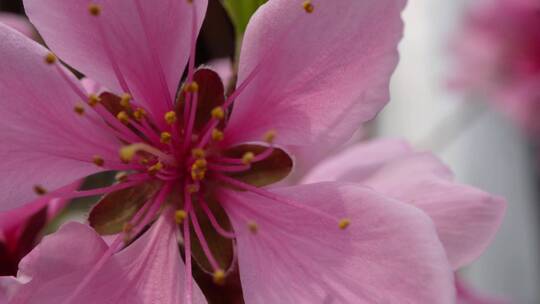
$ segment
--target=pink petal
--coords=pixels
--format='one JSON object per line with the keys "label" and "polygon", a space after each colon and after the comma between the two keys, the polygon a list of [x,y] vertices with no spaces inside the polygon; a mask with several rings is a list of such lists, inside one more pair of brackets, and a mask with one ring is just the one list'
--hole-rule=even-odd
{"label": "pink petal", "polygon": [[381,1],[375,0],[342,0],[338,1],[322,0],[312,1],[315,11],[310,15],[303,10],[302,1],[274,0],[261,7],[252,17],[245,35],[240,58],[238,83],[242,84],[257,67],[258,73],[237,100],[226,135],[230,142],[239,142],[260,139],[266,131],[273,129],[277,131],[277,142],[295,149],[297,153],[302,151],[309,155],[343,144],[363,122],[371,119],[389,100],[389,80],[398,60],[397,45],[402,35],[402,23],[400,15],[406,1],[402,0]]}
{"label": "pink petal", "polygon": [[[73,303],[120,303],[153,303],[176,304],[184,303],[182,295],[183,290],[184,268],[178,248],[176,237],[176,226],[163,216],[150,230],[126,249],[115,255],[107,262],[77,297],[73,299]],[[61,228],[56,234],[47,238],[21,262],[21,275],[29,277],[31,281],[18,289],[11,303],[39,304],[60,303],[69,296],[107,249],[106,243],[88,226],[76,223],[69,223]],[[205,303],[204,297],[198,288],[194,288],[194,303]]]}
{"label": "pink petal", "polygon": [[[246,303],[442,303],[454,303],[453,277],[444,252],[430,219],[414,208],[380,196],[368,189],[351,184],[322,183],[285,188],[274,188],[271,193],[290,203],[279,202],[248,192],[222,191],[220,198],[231,219],[237,238],[240,272]],[[352,222],[346,230],[338,229],[339,218],[349,218]],[[257,232],[253,233],[247,224],[253,220],[258,226]]]}
{"label": "pink petal", "polygon": [[0,104],[2,108],[0,123],[0,156],[2,160],[0,167],[3,177],[0,181],[0,192],[4,194],[0,200],[0,212],[18,207],[36,198],[33,187],[40,184],[50,191],[80,178],[101,170],[91,162],[94,154],[104,157],[112,155],[116,160],[119,142],[109,134],[106,126],[93,123],[87,117],[76,115],[73,109],[79,98],[70,88],[54,66],[47,65],[44,60],[48,50],[11,29],[0,24],[0,54],[2,58],[2,65],[0,69]]}
{"label": "pink petal", "polygon": [[[160,1],[157,6],[153,1],[139,0],[143,12],[144,24],[139,16],[135,0],[116,0],[94,1],[102,6],[102,14],[98,17],[91,16],[88,9],[91,0],[50,0],[45,2],[41,0],[24,0],[27,14],[46,42],[62,59],[89,77],[118,93],[125,90],[117,79],[112,62],[116,63],[132,94],[138,102],[146,106],[155,115],[161,115],[171,107],[170,100],[174,97],[188,58],[191,42],[193,9],[186,1],[170,0]],[[195,0],[198,28],[202,25],[207,5],[207,0]],[[109,48],[111,55],[106,55]],[[100,26],[104,29],[101,35]]]}
{"label": "pink petal", "polygon": [[8,13],[0,12],[0,22],[18,31],[24,35],[30,38],[35,39],[36,33],[33,27],[28,20],[28,19],[19,15]]}
{"label": "pink petal", "polygon": [[327,181],[355,182],[372,188],[379,192],[415,206],[426,212],[434,221],[440,238],[446,250],[452,266],[457,269],[471,262],[481,254],[492,240],[500,225],[505,212],[505,201],[482,191],[452,181],[452,176],[448,168],[431,154],[414,152],[406,143],[401,141],[383,140],[355,146],[315,168],[305,179],[304,183]]}

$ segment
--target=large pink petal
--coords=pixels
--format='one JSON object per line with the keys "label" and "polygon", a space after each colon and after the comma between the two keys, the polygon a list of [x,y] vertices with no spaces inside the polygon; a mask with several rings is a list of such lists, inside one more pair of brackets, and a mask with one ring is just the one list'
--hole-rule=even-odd
{"label": "large pink petal", "polygon": [[449,169],[431,154],[416,152],[402,141],[384,140],[355,146],[315,168],[304,180],[305,183],[328,181],[354,182],[371,187],[377,191],[418,207],[427,213],[434,221],[440,238],[446,250],[452,266],[457,269],[471,262],[481,254],[491,241],[499,227],[506,209],[504,200],[479,190],[453,182]]}
{"label": "large pink petal", "polygon": [[2,61],[0,68],[0,105],[2,109],[0,123],[0,171],[3,175],[0,181],[0,212],[19,206],[36,198],[33,187],[38,184],[50,190],[63,186],[74,180],[100,170],[92,162],[93,155],[112,156],[116,159],[119,142],[108,133],[106,126],[93,123],[87,117],[76,115],[73,109],[79,98],[61,77],[56,68],[45,63],[46,49],[15,31],[0,24],[0,54]]}
{"label": "large pink petal", "polygon": [[[128,248],[115,255],[108,261],[75,299],[72,303],[116,303],[133,303],[148,304],[152,303],[179,304],[184,303],[182,295],[183,291],[184,269],[178,249],[176,237],[176,227],[169,219],[161,218],[149,231]],[[37,303],[44,304],[61,303],[78,285],[107,249],[105,242],[88,226],[76,223],[69,223],[61,228],[59,232],[47,238],[21,262],[21,276],[31,278],[30,282],[20,287],[12,299],[12,304],[23,303],[28,304]],[[194,288],[194,303],[205,303],[204,297],[198,288]]]}
{"label": "large pink petal", "polygon": [[[112,61],[116,63],[128,86],[137,101],[146,106],[156,115],[169,110],[171,106],[168,102],[174,97],[189,55],[191,40],[193,11],[189,1],[181,0],[170,0],[160,1],[158,6],[154,1],[139,0],[143,14],[144,24],[139,16],[135,0],[113,0],[93,1],[102,5],[102,15],[96,18],[90,15],[88,8],[92,1],[84,0],[49,0],[45,2],[41,0],[24,0],[27,14],[46,42],[61,58],[84,74],[116,92],[122,92],[121,84],[116,78]],[[195,0],[198,27],[197,32],[202,23],[207,8],[207,0]],[[99,23],[104,30],[101,35]],[[109,48],[111,55],[106,55]]]}
{"label": "large pink petal", "polygon": [[402,0],[381,1],[377,0],[313,0],[314,10],[310,15],[303,10],[302,1],[274,0],[261,7],[253,16],[248,26],[241,51],[238,83],[242,84],[254,69],[259,68],[256,76],[237,100],[227,132],[230,141],[235,142],[259,139],[270,129],[277,130],[277,142],[312,155],[322,149],[328,149],[344,143],[362,123],[372,118],[389,100],[389,80],[398,60],[397,45],[402,35],[402,23],[400,15],[406,1]]}
{"label": "large pink petal", "polygon": [[[220,198],[232,222],[237,239],[240,271],[246,303],[260,304],[291,303],[454,303],[454,291],[452,273],[445,254],[429,218],[417,209],[383,197],[368,189],[352,184],[322,183],[286,188],[274,188],[272,192],[289,203],[279,202],[248,192],[222,191]],[[352,222],[345,231],[337,227],[339,218],[349,218]],[[255,234],[250,228],[249,221],[255,221],[259,227]]]}
{"label": "large pink petal", "polygon": [[0,12],[0,22],[18,31],[26,36],[30,38],[35,38],[36,34],[37,34],[27,18],[19,15],[8,13]]}

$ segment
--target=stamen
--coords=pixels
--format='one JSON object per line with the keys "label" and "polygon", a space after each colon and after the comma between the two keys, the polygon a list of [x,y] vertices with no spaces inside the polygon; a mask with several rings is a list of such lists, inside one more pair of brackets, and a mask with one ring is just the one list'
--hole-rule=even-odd
{"label": "stamen", "polygon": [[167,132],[162,132],[160,136],[160,142],[164,144],[169,144],[171,141],[172,137],[171,133]]}
{"label": "stamen", "polygon": [[143,143],[136,143],[120,148],[119,153],[120,158],[124,163],[128,163],[132,161],[135,156],[137,152],[141,151],[146,152],[153,155],[157,157],[168,164],[174,166],[176,165],[175,160],[172,156],[168,155],[153,147],[147,144]]}
{"label": "stamen", "polygon": [[200,190],[200,186],[197,184],[190,184],[186,186],[186,191],[191,194],[198,192]]}
{"label": "stamen", "polygon": [[247,224],[247,226],[251,233],[255,234],[257,233],[259,228],[258,229],[258,224],[254,221],[248,221]]}
{"label": "stamen", "polygon": [[[186,268],[185,273],[185,298],[187,304],[191,304],[192,302],[193,287],[192,268],[191,245],[190,233],[189,220],[185,220],[183,223],[183,234],[185,254],[185,264]],[[192,206],[191,196],[186,192],[184,193],[185,209],[189,216]]]}
{"label": "stamen", "polygon": [[313,13],[314,9],[314,7],[310,0],[307,0],[302,4],[304,9],[307,13]]}
{"label": "stamen", "polygon": [[104,159],[98,155],[95,155],[93,158],[93,162],[96,166],[101,167],[103,167],[105,163]]}
{"label": "stamen", "polygon": [[74,107],[74,112],[81,116],[84,115],[85,111],[85,109],[83,105],[81,104],[76,104]]}
{"label": "stamen", "polygon": [[221,120],[223,119],[225,115],[223,107],[217,106],[219,107],[215,107],[211,112],[212,119],[213,118],[217,120]]}
{"label": "stamen", "polygon": [[97,106],[97,105],[101,100],[102,99],[98,96],[94,94],[90,94],[88,97],[88,104],[93,107]]}
{"label": "stamen", "polygon": [[175,123],[177,119],[177,116],[175,112],[173,111],[168,111],[164,116],[165,120],[167,123],[167,124],[171,125]]}
{"label": "stamen", "polygon": [[[189,213],[190,214],[190,218],[193,225],[193,228],[203,251],[214,271],[217,272],[221,269],[217,261],[213,255],[211,250],[207,242],[200,226],[196,215],[193,209],[194,208],[192,208]],[[224,272],[223,275],[225,275]]]}
{"label": "stamen", "polygon": [[212,139],[217,142],[218,141],[222,141],[224,138],[224,134],[223,132],[219,130],[214,128],[212,131]]}
{"label": "stamen", "polygon": [[197,159],[200,159],[205,157],[206,153],[204,149],[200,148],[195,148],[193,149],[192,150],[192,156]]}
{"label": "stamen", "polygon": [[93,3],[92,3],[88,5],[88,10],[90,14],[90,15],[98,17],[101,13],[101,6],[97,4]]}
{"label": "stamen", "polygon": [[198,169],[206,169],[208,164],[206,160],[204,159],[198,159],[194,162],[193,166]]}
{"label": "stamen", "polygon": [[199,91],[199,86],[197,82],[193,81],[191,82],[186,84],[184,88],[184,91],[187,93],[194,93]]}
{"label": "stamen", "polygon": [[139,122],[140,122],[145,118],[147,114],[145,110],[142,108],[137,108],[133,113],[134,118]]}
{"label": "stamen", "polygon": [[55,62],[56,64],[57,59],[56,55],[53,55],[55,54],[49,52],[45,57],[45,62],[50,65],[54,64]]}
{"label": "stamen", "polygon": [[125,111],[121,111],[117,114],[116,118],[121,122],[126,125],[129,124],[129,116]]}
{"label": "stamen", "polygon": [[125,108],[128,109],[132,108],[131,107],[131,103],[132,97],[129,93],[123,93],[120,99],[120,105]]}
{"label": "stamen", "polygon": [[218,285],[222,285],[221,286],[225,284],[226,274],[222,269],[217,269],[213,274],[213,282]]}
{"label": "stamen", "polygon": [[33,188],[34,191],[37,195],[42,196],[48,193],[47,192],[47,191],[43,186],[39,185],[35,185]]}
{"label": "stamen", "polygon": [[254,153],[252,152],[246,152],[242,157],[242,163],[246,165],[250,165],[253,161],[255,157]]}
{"label": "stamen", "polygon": [[232,239],[236,238],[235,237],[234,233],[228,231],[221,227],[217,220],[215,216],[210,209],[203,196],[204,195],[199,195],[199,202],[201,207],[210,221],[214,229],[222,236],[226,238]]}
{"label": "stamen", "polygon": [[177,210],[174,215],[175,219],[175,222],[179,225],[183,223],[183,222],[187,217],[187,212],[184,210]]}
{"label": "stamen", "polygon": [[148,172],[149,175],[153,176],[157,174],[157,173],[163,169],[163,164],[161,162],[157,162],[157,163],[148,168],[147,172]]}
{"label": "stamen", "polygon": [[268,144],[272,144],[274,141],[276,137],[276,131],[274,130],[270,130],[266,132],[263,137],[264,141],[268,143]]}
{"label": "stamen", "polygon": [[345,230],[351,223],[350,219],[345,218],[340,220],[338,225],[340,229]]}

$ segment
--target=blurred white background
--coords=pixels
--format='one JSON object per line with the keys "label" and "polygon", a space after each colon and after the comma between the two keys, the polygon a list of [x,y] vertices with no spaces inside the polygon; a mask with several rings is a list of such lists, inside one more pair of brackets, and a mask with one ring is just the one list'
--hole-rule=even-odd
{"label": "blurred white background", "polygon": [[[491,294],[507,296],[516,303],[540,303],[540,266],[539,215],[536,168],[539,162],[525,137],[503,117],[478,103],[462,104],[466,97],[458,92],[449,91],[445,83],[451,74],[452,58],[448,48],[466,8],[466,0],[441,1],[425,0],[411,0],[404,14],[406,28],[405,37],[400,46],[401,60],[392,82],[392,101],[379,117],[378,136],[404,137],[423,149],[437,149],[436,153],[453,169],[458,180],[502,196],[508,200],[508,210],[502,227],[495,240],[484,255],[462,273],[472,286]],[[443,132],[433,132],[433,128],[440,125],[443,120],[445,126]],[[454,140],[448,129],[459,130]]]}

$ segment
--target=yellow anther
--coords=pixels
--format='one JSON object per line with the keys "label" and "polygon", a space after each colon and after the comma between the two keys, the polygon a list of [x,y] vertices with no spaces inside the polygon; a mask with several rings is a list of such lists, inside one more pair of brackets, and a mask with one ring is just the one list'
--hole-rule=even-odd
{"label": "yellow anther", "polygon": [[339,224],[339,228],[343,230],[347,228],[351,223],[350,219],[345,218],[340,220],[338,226]]}
{"label": "yellow anther", "polygon": [[120,105],[125,108],[128,109],[131,107],[131,103],[132,97],[130,94],[126,93],[124,93],[120,98]]}
{"label": "yellow anther", "polygon": [[141,158],[139,161],[140,164],[142,165],[146,165],[150,162],[148,158]]}
{"label": "yellow anther", "polygon": [[224,138],[224,133],[221,131],[217,129],[213,129],[212,132],[211,137],[212,135],[212,140],[217,141],[222,141]]}
{"label": "yellow anther", "polygon": [[128,178],[128,174],[125,172],[118,172],[115,176],[115,180],[118,182],[125,182],[127,179]]}
{"label": "yellow anther", "polygon": [[304,1],[303,5],[302,3],[304,10],[308,13],[312,13],[314,11],[314,7],[311,1],[309,0],[305,1]]}
{"label": "yellow anther", "polygon": [[94,94],[90,94],[88,97],[88,104],[93,107],[94,107],[101,101],[100,97]]}
{"label": "yellow anther", "polygon": [[93,3],[92,3],[88,5],[88,10],[90,14],[90,15],[95,16],[99,16],[101,13],[101,6],[97,4]]}
{"label": "yellow anther", "polygon": [[251,164],[255,157],[254,153],[252,152],[246,152],[242,157],[242,162],[246,165],[247,165]]}
{"label": "yellow anther", "polygon": [[162,132],[160,135],[160,139],[161,143],[168,144],[171,142],[172,137],[171,133],[167,132]]}
{"label": "yellow anther", "polygon": [[44,195],[48,192],[47,191],[43,186],[39,185],[35,185],[33,188],[33,189],[36,194],[42,196],[40,195]]}
{"label": "yellow anther", "polygon": [[266,132],[263,137],[264,141],[270,144],[273,143],[276,137],[276,131],[274,130],[270,130]]}
{"label": "yellow anther", "polygon": [[167,124],[171,125],[176,122],[177,118],[177,116],[175,112],[173,111],[168,111],[164,116],[165,120],[167,123]]}
{"label": "yellow anther", "polygon": [[204,179],[206,174],[206,170],[202,169],[194,168],[192,166],[191,175],[192,179],[195,181],[200,181]]}
{"label": "yellow anther", "polygon": [[194,81],[185,85],[184,90],[186,92],[194,93],[199,91],[199,86],[197,82]]}
{"label": "yellow anther", "polygon": [[93,162],[96,166],[101,167],[103,167],[105,162],[103,158],[98,155],[94,155],[96,156],[93,156]]}
{"label": "yellow anther", "polygon": [[146,112],[145,110],[141,108],[137,108],[133,113],[134,118],[138,121],[140,122],[141,121],[146,117]]}
{"label": "yellow anther", "polygon": [[255,221],[248,221],[247,226],[251,233],[255,234],[257,233],[259,228],[258,225]]}
{"label": "yellow anther", "polygon": [[120,111],[116,116],[117,119],[124,124],[128,124],[129,122],[129,115],[124,111]]}
{"label": "yellow anther", "polygon": [[163,164],[161,162],[157,162],[157,163],[153,165],[147,169],[148,174],[153,175],[157,174],[159,171],[163,169]]}
{"label": "yellow anther", "polygon": [[207,167],[207,161],[204,159],[198,159],[194,162],[193,166],[194,168],[201,169],[206,169]]}
{"label": "yellow anther", "polygon": [[191,194],[196,193],[200,190],[200,186],[196,184],[191,184],[186,186],[186,191]]}
{"label": "yellow anther", "polygon": [[83,115],[85,113],[85,109],[83,105],[82,104],[78,104],[74,106],[74,112],[78,114],[79,115]]}
{"label": "yellow anther", "polygon": [[137,151],[132,145],[128,146],[125,146],[121,148],[120,147],[119,154],[120,158],[124,163],[128,163],[133,160],[134,157]]}
{"label": "yellow anther", "polygon": [[176,224],[180,224],[184,222],[183,221],[187,218],[187,212],[184,210],[177,210],[174,215]]}
{"label": "yellow anther", "polygon": [[50,65],[55,63],[57,60],[56,54],[55,56],[54,54],[49,52],[45,57],[45,62]]}
{"label": "yellow anther", "polygon": [[196,148],[192,149],[192,156],[197,159],[205,158],[206,154],[205,150],[201,148]]}
{"label": "yellow anther", "polygon": [[213,274],[213,282],[218,285],[223,285],[225,284],[226,274],[222,269],[217,269]]}
{"label": "yellow anther", "polygon": [[222,120],[224,118],[225,114],[223,107],[219,106],[212,109],[211,114],[212,118],[219,120]]}

